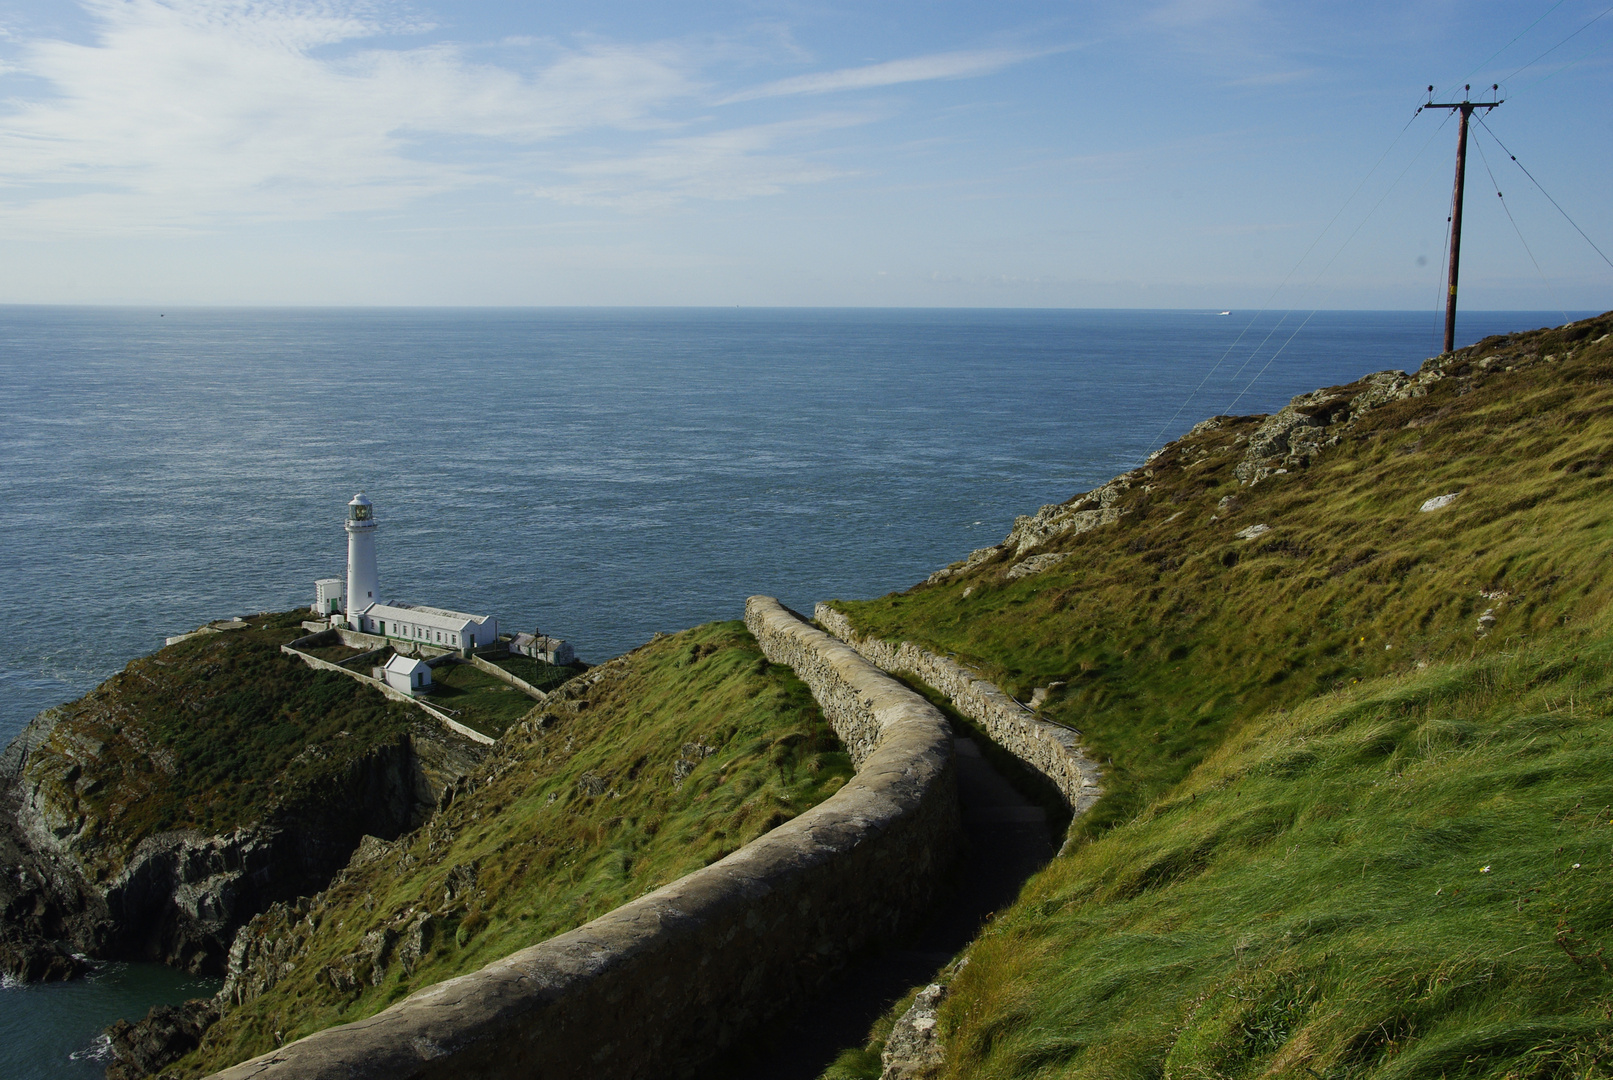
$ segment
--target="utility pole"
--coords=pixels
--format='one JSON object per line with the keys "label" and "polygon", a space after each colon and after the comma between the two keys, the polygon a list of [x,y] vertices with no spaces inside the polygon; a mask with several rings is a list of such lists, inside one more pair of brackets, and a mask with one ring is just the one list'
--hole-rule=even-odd
{"label": "utility pole", "polygon": [[[1444,354],[1454,351],[1455,325],[1465,172],[1465,160],[1470,116],[1474,109],[1492,110],[1503,102],[1499,100],[1488,103],[1473,103],[1464,95],[1464,100],[1456,103],[1436,103],[1432,101],[1434,86],[1428,86],[1430,98],[1422,109],[1451,109],[1459,111],[1459,132],[1452,206],[1448,288],[1443,349]],[[1471,92],[1471,84],[1464,86],[1464,91]],[[1498,84],[1492,84],[1492,91],[1498,91]]]}

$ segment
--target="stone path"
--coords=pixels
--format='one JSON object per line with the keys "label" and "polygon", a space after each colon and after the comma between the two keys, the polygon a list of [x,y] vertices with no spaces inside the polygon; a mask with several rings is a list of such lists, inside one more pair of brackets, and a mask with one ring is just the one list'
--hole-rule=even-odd
{"label": "stone path", "polygon": [[793,1018],[773,1025],[771,1035],[743,1045],[702,1075],[725,1080],[815,1080],[841,1050],[862,1044],[872,1023],[910,988],[925,984],[975,937],[988,915],[1014,901],[1023,882],[1053,856],[1058,848],[1046,822],[1046,812],[1018,793],[982,756],[974,741],[960,737],[955,742],[959,796],[967,845],[957,867],[950,892],[939,900],[928,922],[905,949],[872,957],[848,969],[827,991],[795,1012]]}

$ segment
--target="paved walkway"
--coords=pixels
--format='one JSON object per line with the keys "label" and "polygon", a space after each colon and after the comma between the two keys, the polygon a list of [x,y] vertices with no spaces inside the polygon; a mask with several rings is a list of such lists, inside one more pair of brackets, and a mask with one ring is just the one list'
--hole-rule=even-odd
{"label": "paved walkway", "polygon": [[906,949],[880,954],[846,970],[827,991],[772,1028],[772,1036],[743,1045],[703,1075],[724,1080],[815,1080],[842,1050],[864,1044],[871,1024],[911,988],[926,983],[974,938],[989,915],[1013,902],[1023,882],[1055,854],[1057,846],[1047,827],[1045,811],[1029,802],[986,762],[973,740],[960,737],[955,742],[959,796],[966,842],[950,891],[939,900],[929,920]]}

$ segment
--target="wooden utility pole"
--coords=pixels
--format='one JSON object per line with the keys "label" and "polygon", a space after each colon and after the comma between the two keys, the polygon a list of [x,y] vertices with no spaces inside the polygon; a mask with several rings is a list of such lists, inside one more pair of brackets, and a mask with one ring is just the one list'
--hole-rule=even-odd
{"label": "wooden utility pole", "polygon": [[[1459,134],[1452,205],[1448,288],[1443,348],[1444,354],[1454,351],[1455,325],[1465,172],[1465,159],[1470,116],[1475,108],[1491,110],[1503,103],[1500,99],[1489,103],[1472,103],[1464,96],[1464,100],[1456,103],[1436,103],[1432,101],[1433,86],[1428,86],[1430,99],[1422,109],[1451,109],[1459,111]],[[1492,84],[1492,91],[1498,91],[1498,84]],[[1470,93],[1470,84],[1463,89]]]}

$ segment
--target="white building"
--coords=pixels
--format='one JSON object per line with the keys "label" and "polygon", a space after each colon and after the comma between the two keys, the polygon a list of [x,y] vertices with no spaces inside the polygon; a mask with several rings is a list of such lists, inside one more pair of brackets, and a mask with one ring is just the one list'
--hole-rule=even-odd
{"label": "white building", "polygon": [[421,659],[394,654],[383,667],[375,668],[377,677],[389,687],[412,695],[430,688],[432,681],[431,668]]}
{"label": "white building", "polygon": [[369,634],[450,649],[464,650],[493,644],[498,638],[497,620],[491,616],[480,616],[433,607],[396,602],[372,604],[348,617],[351,628]]}
{"label": "white building", "polygon": [[348,535],[348,562],[346,579],[330,578],[317,580],[314,612],[331,620],[331,625],[380,636],[450,650],[466,650],[492,645],[498,638],[497,620],[493,616],[476,615],[427,606],[380,599],[375,542],[377,526],[373,505],[362,492],[349,501],[344,528]]}
{"label": "white building", "polygon": [[533,634],[516,633],[510,645],[510,651],[552,664],[563,666],[572,663],[577,659],[573,648],[563,640],[537,632]]}
{"label": "white building", "polygon": [[343,578],[328,578],[316,580],[316,599],[311,610],[322,617],[326,617],[344,612],[346,607],[346,584]]}

